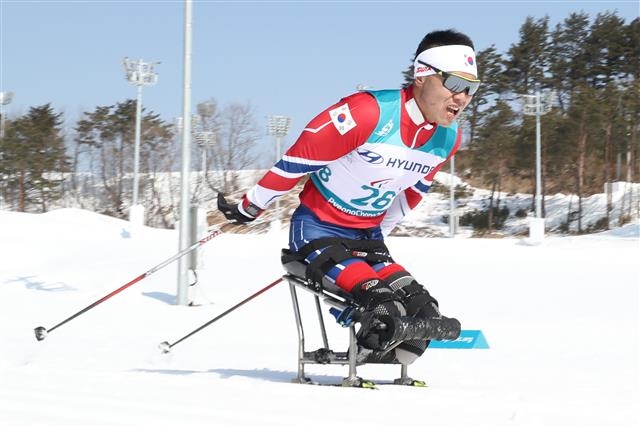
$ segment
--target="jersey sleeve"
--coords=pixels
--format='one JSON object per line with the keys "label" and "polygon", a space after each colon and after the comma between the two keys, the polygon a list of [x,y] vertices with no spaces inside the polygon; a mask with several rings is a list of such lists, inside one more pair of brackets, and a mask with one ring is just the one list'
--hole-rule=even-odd
{"label": "jersey sleeve", "polygon": [[247,192],[246,196],[250,202],[263,209],[290,190],[299,182],[301,178],[320,169],[329,163],[345,155],[364,143],[376,127],[379,115],[379,108],[373,96],[365,92],[359,92],[343,99],[339,102],[327,108],[309,122],[293,145],[288,149],[280,160]]}
{"label": "jersey sleeve", "polygon": [[388,236],[395,226],[412,210],[417,207],[423,197],[427,194],[431,187],[436,174],[447,161],[456,154],[461,142],[461,130],[458,129],[454,146],[446,159],[437,166],[428,174],[411,187],[406,189],[396,197],[389,208],[386,212],[381,225],[381,229],[384,236]]}

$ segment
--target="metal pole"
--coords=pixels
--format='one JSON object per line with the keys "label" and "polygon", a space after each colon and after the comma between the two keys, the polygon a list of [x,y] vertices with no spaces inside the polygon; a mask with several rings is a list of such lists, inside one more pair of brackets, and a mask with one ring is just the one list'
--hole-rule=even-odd
{"label": "metal pole", "polygon": [[9,104],[12,100],[13,96],[13,92],[9,91],[4,92],[0,92],[0,137],[4,137],[5,133],[5,113],[4,106]]}
{"label": "metal pole", "polygon": [[0,102],[0,138],[4,138],[5,123],[4,104],[3,102]]}
{"label": "metal pole", "polygon": [[[181,189],[179,245],[180,252],[189,246],[190,226],[189,203],[190,175],[191,115],[191,66],[192,34],[192,0],[185,0],[184,36],[183,81],[183,117],[182,148]],[[187,305],[188,277],[188,269],[189,261],[185,256],[179,259],[178,272],[177,305]]]}
{"label": "metal pole", "polygon": [[536,218],[541,218],[542,214],[541,203],[542,203],[541,196],[541,125],[540,120],[542,112],[541,111],[541,106],[540,91],[536,89],[536,196]]}
{"label": "metal pole", "polygon": [[[271,115],[268,119],[268,134],[274,136],[276,141],[276,162],[278,162],[282,156],[281,151],[281,139],[288,134],[289,129],[291,125],[291,117],[280,115]],[[280,228],[280,201],[278,197],[275,202],[275,220],[271,223]]]}
{"label": "metal pole", "polygon": [[450,213],[449,217],[450,233],[450,237],[454,237],[456,230],[456,225],[455,202],[455,186],[454,182],[455,166],[455,156],[452,156],[450,160]]}
{"label": "metal pole", "polygon": [[0,103],[0,138],[4,138],[5,123],[4,104],[5,103]]}
{"label": "metal pole", "polygon": [[[277,135],[276,138],[276,161],[277,163],[280,159],[281,155],[281,136]],[[281,219],[280,210],[280,198],[279,196],[276,200],[275,205],[275,212],[276,220],[280,220]]]}
{"label": "metal pole", "polygon": [[[141,118],[142,96],[142,85],[138,85],[137,88],[136,116],[135,129],[134,163],[133,195],[133,200],[132,205],[138,205],[139,181],[139,170],[140,150],[141,128]],[[138,66],[139,72],[142,73],[142,61],[139,59]]]}

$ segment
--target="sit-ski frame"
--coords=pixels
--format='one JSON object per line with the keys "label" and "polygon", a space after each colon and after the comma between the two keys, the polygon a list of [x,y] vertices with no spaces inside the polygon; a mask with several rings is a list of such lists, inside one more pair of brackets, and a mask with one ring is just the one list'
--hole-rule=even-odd
{"label": "sit-ski frame", "polygon": [[[283,277],[289,284],[298,335],[298,368],[297,377],[291,381],[301,383],[314,383],[311,379],[305,376],[305,364],[337,364],[349,366],[349,374],[342,382],[342,386],[351,387],[359,387],[363,385],[363,380],[357,376],[357,346],[355,324],[353,321],[349,326],[349,347],[347,352],[334,352],[330,349],[320,302],[321,298],[329,305],[342,311],[348,308],[355,309],[355,305],[345,297],[340,295],[341,291],[337,289],[335,293],[330,292],[325,289],[327,284],[320,290],[298,275],[290,272]],[[313,294],[324,347],[312,352],[305,351],[305,337],[296,287],[299,287]],[[401,364],[401,376],[393,381],[396,384],[406,385],[413,384],[413,380],[407,374],[407,365]],[[304,270],[304,265],[300,262],[300,266]]]}

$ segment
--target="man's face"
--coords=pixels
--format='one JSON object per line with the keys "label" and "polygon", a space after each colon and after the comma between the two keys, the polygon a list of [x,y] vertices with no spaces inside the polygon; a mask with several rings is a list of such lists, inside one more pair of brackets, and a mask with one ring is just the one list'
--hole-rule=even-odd
{"label": "man's face", "polygon": [[[414,82],[414,94],[417,103],[423,115],[427,121],[436,123],[443,126],[449,126],[460,114],[469,103],[472,97],[465,92],[455,93],[451,91],[443,86],[443,76],[435,74],[434,75],[417,77]],[[477,76],[459,71],[458,75],[473,79]]]}

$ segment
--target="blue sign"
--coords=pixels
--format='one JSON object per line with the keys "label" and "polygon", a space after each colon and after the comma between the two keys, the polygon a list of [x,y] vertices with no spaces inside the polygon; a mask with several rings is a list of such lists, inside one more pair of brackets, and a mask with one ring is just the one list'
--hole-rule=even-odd
{"label": "blue sign", "polygon": [[428,348],[459,349],[488,349],[489,346],[483,333],[481,330],[462,330],[460,336],[455,340],[432,340]]}

